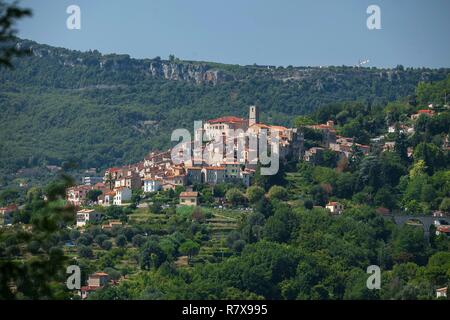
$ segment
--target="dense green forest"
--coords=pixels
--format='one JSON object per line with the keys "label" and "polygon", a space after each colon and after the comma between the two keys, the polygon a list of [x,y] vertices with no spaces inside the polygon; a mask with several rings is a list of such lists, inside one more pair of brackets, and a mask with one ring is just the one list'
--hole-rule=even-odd
{"label": "dense green forest", "polygon": [[[448,73],[449,69],[412,69],[399,66],[395,69],[360,68],[354,67],[328,67],[324,68],[302,67],[240,66],[200,62],[181,61],[173,56],[168,60],[155,59],[137,60],[125,55],[103,55],[96,51],[81,52],[41,45],[31,41],[19,40],[18,47],[22,50],[30,50],[32,55],[13,60],[14,70],[2,69],[0,73],[0,165],[2,175],[15,172],[18,168],[40,166],[46,164],[60,165],[68,161],[76,162],[82,167],[105,167],[139,160],[152,149],[162,149],[170,146],[169,135],[172,129],[181,127],[192,129],[193,121],[225,115],[247,116],[248,105],[257,104],[262,112],[262,120],[275,124],[292,125],[293,116],[310,113],[320,106],[343,101],[359,101],[368,105],[383,105],[398,98],[414,96],[416,84],[422,81],[432,82],[444,79]],[[431,95],[428,102],[441,98]]]}

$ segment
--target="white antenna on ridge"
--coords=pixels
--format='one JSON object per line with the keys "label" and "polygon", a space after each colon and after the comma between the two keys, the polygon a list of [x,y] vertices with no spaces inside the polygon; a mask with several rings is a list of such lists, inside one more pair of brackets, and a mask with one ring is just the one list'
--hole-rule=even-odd
{"label": "white antenna on ridge", "polygon": [[361,59],[356,66],[357,67],[361,67],[366,64],[370,62],[370,60],[368,59],[361,60],[363,59]]}

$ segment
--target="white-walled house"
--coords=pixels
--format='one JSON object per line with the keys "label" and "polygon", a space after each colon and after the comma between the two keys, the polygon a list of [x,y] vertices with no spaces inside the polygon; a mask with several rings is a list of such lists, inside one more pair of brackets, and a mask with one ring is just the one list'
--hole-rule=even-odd
{"label": "white-walled house", "polygon": [[81,298],[82,299],[86,299],[89,295],[90,293],[95,291],[103,287],[108,284],[109,279],[109,275],[106,273],[102,272],[98,272],[89,276],[89,278],[87,281],[87,285],[80,288],[78,294]]}
{"label": "white-walled house", "polygon": [[98,204],[104,206],[108,206],[112,205],[114,200],[114,195],[115,197],[116,193],[115,191],[109,191],[99,196],[98,200]]}
{"label": "white-walled house", "polygon": [[99,213],[92,209],[84,209],[79,211],[78,211],[76,215],[76,226],[79,227],[83,227],[89,222],[97,222],[99,221],[101,217],[101,213]]}
{"label": "white-walled house", "polygon": [[447,296],[448,287],[443,287],[445,288],[440,288],[436,289],[436,298],[446,298]]}
{"label": "white-walled house", "polygon": [[326,205],[326,209],[327,209],[333,214],[341,214],[344,209],[344,207],[341,203],[337,202],[330,202]]}
{"label": "white-walled house", "polygon": [[144,178],[143,191],[147,193],[160,191],[162,188],[162,180],[158,179],[146,178],[145,180]]}
{"label": "white-walled house", "polygon": [[115,189],[115,195],[113,200],[113,204],[116,205],[122,205],[124,202],[129,201],[131,200],[132,192],[130,188],[124,187],[120,187]]}

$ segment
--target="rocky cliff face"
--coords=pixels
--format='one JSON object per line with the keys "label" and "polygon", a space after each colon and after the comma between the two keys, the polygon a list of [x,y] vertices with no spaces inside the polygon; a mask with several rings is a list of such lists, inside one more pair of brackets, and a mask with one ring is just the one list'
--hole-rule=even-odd
{"label": "rocky cliff face", "polygon": [[[434,81],[443,79],[449,71],[448,69],[405,69],[401,68],[389,69],[346,67],[284,67],[249,65],[245,66],[229,65],[223,65],[215,63],[188,61],[184,61],[173,58],[165,60],[159,58],[149,59],[134,59],[125,54],[102,54],[96,50],[84,52],[54,47],[20,39],[17,43],[18,49],[28,50],[32,53],[31,58],[21,60],[21,66],[29,64],[32,70],[42,70],[41,74],[29,73],[38,82],[43,80],[48,81],[50,74],[58,78],[60,73],[68,72],[64,75],[76,85],[83,82],[83,87],[89,86],[116,85],[132,85],[148,78],[186,82],[200,84],[216,85],[224,82],[233,81],[273,80],[285,83],[298,83],[301,90],[330,91],[345,87],[350,88],[358,83],[364,83],[368,86],[380,88],[387,83],[396,83],[401,86],[409,85],[411,90],[416,86],[417,81]],[[43,68],[36,68],[39,64]],[[50,83],[56,82],[51,79]]]}
{"label": "rocky cliff face", "polygon": [[128,55],[119,55],[115,54],[103,55],[97,51],[81,52],[38,44],[32,41],[24,40],[20,40],[17,44],[17,49],[29,50],[33,57],[44,59],[55,59],[61,66],[74,68],[97,67],[103,70],[115,72],[131,72],[164,80],[186,81],[198,84],[211,84],[215,85],[221,82],[235,80],[235,77],[221,70],[204,63],[180,61],[181,60],[173,61],[163,60],[159,58],[151,59],[133,59]]}
{"label": "rocky cliff face", "polygon": [[199,64],[179,63],[163,61],[152,61],[149,68],[149,72],[153,77],[168,80],[178,80],[192,82],[199,84],[206,83],[216,84],[225,81],[234,80],[234,77],[220,70],[215,70],[204,64]]}

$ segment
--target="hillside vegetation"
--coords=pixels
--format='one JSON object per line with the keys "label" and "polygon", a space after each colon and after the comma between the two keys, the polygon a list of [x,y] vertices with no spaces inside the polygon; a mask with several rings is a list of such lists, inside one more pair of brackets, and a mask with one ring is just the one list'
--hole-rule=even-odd
{"label": "hillside vegetation", "polygon": [[300,67],[240,66],[201,62],[182,61],[172,56],[167,60],[155,59],[135,60],[126,55],[103,55],[96,51],[81,52],[41,45],[30,41],[19,40],[18,44],[21,48],[30,49],[33,55],[13,61],[15,70],[0,70],[0,166],[4,175],[23,167],[32,167],[47,164],[60,165],[64,162],[73,161],[84,167],[104,167],[139,160],[152,149],[159,149],[169,147],[171,130],[182,127],[192,129],[194,120],[206,119],[227,114],[246,116],[249,104],[256,104],[261,108],[263,121],[278,124],[291,125],[292,116],[309,113],[319,106],[345,101],[361,101],[370,105],[381,105],[399,98],[413,95],[417,84],[421,81],[431,82],[444,79],[448,73],[449,69],[406,69],[400,66],[395,69],[387,69],[344,67],[330,67],[322,68]]}
{"label": "hillside vegetation", "polygon": [[[124,206],[98,206],[89,203],[83,208],[92,208],[102,213],[102,220],[89,222],[82,231],[74,229],[76,210],[64,201],[67,188],[76,182],[64,174],[45,188],[32,185],[23,197],[15,190],[0,191],[0,206],[16,203],[22,207],[12,215],[12,225],[0,230],[0,299],[78,299],[77,292],[66,289],[65,266],[75,264],[81,267],[83,285],[89,275],[99,271],[106,272],[114,281],[90,294],[88,299],[310,299],[314,300],[369,299],[437,299],[436,290],[450,285],[450,236],[438,217],[432,226],[424,228],[418,219],[435,214],[448,215],[450,211],[450,162],[448,140],[450,125],[450,110],[445,104],[445,96],[449,89],[449,78],[433,84],[419,83],[415,96],[383,104],[353,101],[328,104],[307,115],[294,118],[293,123],[302,131],[307,124],[332,120],[338,133],[362,143],[370,143],[377,137],[368,156],[354,149],[350,156],[339,159],[330,150],[324,151],[324,156],[313,163],[296,159],[288,161],[275,176],[262,176],[258,168],[250,187],[234,184],[202,185],[191,186],[200,194],[198,207],[178,206],[180,193],[186,188],[144,194],[142,190],[133,192],[132,200]],[[367,286],[367,268],[370,264],[380,266],[381,286],[379,290],[369,290]],[[320,144],[323,138],[305,130],[305,146]],[[333,215],[324,205],[342,203],[342,212]],[[411,216],[405,224],[397,225],[391,214]],[[412,116],[430,102],[435,104],[418,118]],[[119,133],[105,138],[123,146]],[[63,112],[58,116],[50,117],[51,121],[67,121]],[[56,139],[46,147],[50,149],[64,144]],[[104,226],[118,220],[123,223],[110,228]],[[81,148],[87,145],[77,144],[75,135],[71,143]],[[394,142],[394,148],[384,149],[385,144]],[[169,86],[187,82],[172,81]],[[89,124],[79,130],[88,131]]]}

